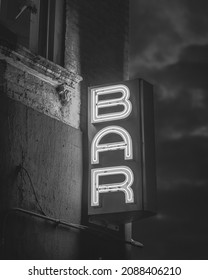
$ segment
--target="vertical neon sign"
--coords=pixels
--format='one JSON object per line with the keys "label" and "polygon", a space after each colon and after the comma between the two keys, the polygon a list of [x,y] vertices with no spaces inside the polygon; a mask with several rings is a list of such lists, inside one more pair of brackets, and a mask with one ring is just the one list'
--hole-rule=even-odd
{"label": "vertical neon sign", "polygon": [[[153,153],[145,154],[145,144],[146,137],[145,133],[154,138],[154,135],[149,130],[145,130],[145,125],[149,124],[153,125],[153,111],[149,115],[143,103],[149,101],[152,97],[152,88],[147,86],[148,90],[148,98],[144,99],[144,85],[146,85],[143,80],[134,80],[111,85],[105,85],[89,88],[88,130],[89,148],[89,170],[88,215],[112,214],[121,213],[125,216],[127,212],[128,219],[132,219],[131,213],[134,213],[152,210],[154,202],[149,202],[155,193],[155,179],[147,181],[146,177],[150,167],[146,167],[146,163],[154,157]],[[154,145],[153,138],[146,146]],[[154,168],[151,167],[152,177],[154,177]],[[154,184],[149,187],[149,181]]]}

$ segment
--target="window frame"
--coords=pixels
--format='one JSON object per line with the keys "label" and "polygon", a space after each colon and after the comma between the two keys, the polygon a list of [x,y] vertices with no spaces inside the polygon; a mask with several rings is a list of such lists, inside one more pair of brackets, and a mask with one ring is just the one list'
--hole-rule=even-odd
{"label": "window frame", "polygon": [[[32,0],[38,12],[34,13],[30,12],[30,18],[29,39],[28,48],[30,51],[40,55],[53,62],[62,66],[64,65],[64,51],[65,15],[65,0],[43,0],[45,1],[37,0]],[[0,14],[3,1],[8,1],[6,0],[0,0]]]}

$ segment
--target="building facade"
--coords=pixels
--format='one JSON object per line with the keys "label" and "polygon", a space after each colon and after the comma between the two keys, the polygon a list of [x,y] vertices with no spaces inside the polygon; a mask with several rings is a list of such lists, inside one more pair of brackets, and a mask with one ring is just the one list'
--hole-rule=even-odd
{"label": "building facade", "polygon": [[119,259],[126,258],[126,248],[124,242],[125,234],[122,226],[117,229],[106,229],[89,223],[87,213],[87,159],[88,155],[87,140],[87,91],[88,87],[106,83],[111,83],[123,80],[128,78],[128,0],[111,0],[69,0],[27,1],[21,0],[13,2],[1,0],[0,5],[0,107],[0,159],[0,183],[1,259]]}

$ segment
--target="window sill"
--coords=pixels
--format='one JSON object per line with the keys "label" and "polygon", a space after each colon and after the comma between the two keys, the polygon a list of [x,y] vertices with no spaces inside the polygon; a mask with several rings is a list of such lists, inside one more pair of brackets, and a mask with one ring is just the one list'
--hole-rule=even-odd
{"label": "window sill", "polygon": [[80,122],[80,97],[79,84],[82,79],[83,78],[73,71],[68,71],[64,68],[52,62],[47,60],[40,56],[34,54],[25,48],[20,46],[15,46],[15,49],[10,45],[4,41],[0,40],[0,54],[1,70],[1,81],[3,78],[3,83],[1,83],[1,87],[6,95],[14,100],[22,102],[25,105],[76,128],[79,128]]}

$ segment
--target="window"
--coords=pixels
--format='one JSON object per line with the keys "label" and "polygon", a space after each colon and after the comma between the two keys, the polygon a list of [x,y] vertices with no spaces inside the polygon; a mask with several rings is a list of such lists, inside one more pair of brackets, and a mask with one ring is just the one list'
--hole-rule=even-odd
{"label": "window", "polygon": [[63,65],[64,55],[64,21],[65,17],[64,12],[64,0],[0,0],[0,19],[2,24],[17,36],[17,42],[34,52],[58,64]]}

